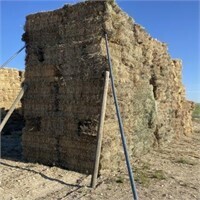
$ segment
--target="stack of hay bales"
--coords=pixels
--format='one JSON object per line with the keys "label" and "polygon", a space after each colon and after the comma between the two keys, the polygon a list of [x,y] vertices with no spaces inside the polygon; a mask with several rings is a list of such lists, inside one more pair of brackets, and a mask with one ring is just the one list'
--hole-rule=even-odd
{"label": "stack of hay bales", "polygon": [[[21,89],[21,84],[23,80],[24,72],[20,71],[16,69],[8,68],[0,68],[0,108],[7,110],[10,108],[18,94]],[[20,103],[16,105],[16,109],[17,108],[21,107],[21,103]]]}
{"label": "stack of hay bales", "polygon": [[74,6],[66,6],[62,9],[57,10],[53,12],[40,13],[35,15],[31,15],[27,17],[25,40],[28,43],[26,63],[26,82],[29,88],[25,96],[23,105],[25,113],[26,125],[23,137],[23,141],[24,157],[31,161],[36,161],[51,165],[53,164],[82,172],[88,173],[92,171],[95,154],[95,149],[98,121],[101,105],[101,99],[104,81],[103,77],[105,69],[105,58],[100,55],[101,48],[100,43],[101,39],[100,35],[103,18],[99,13],[105,9],[100,2],[95,9],[92,4],[82,7],[82,4]]}
{"label": "stack of hay bales", "polygon": [[[14,101],[18,95],[21,89],[21,85],[23,81],[24,77],[24,72],[20,71],[16,69],[8,68],[0,68],[0,101],[1,117],[1,121],[4,118]],[[13,113],[6,124],[3,130],[2,131],[3,134],[9,134],[12,132],[21,130],[24,125],[24,124],[21,107],[21,102],[19,102],[16,106],[16,107]]]}
{"label": "stack of hay bales", "polygon": [[[114,2],[93,1],[81,3],[71,6],[67,5],[58,10],[29,15],[27,19],[23,38],[27,45],[26,68],[25,80],[29,88],[24,97],[23,105],[26,122],[23,137],[23,152],[25,159],[50,165],[55,165],[85,173],[91,173],[93,169],[97,136],[97,130],[99,122],[105,70],[108,69],[104,35],[105,30],[108,35],[115,79],[116,88],[129,148],[130,156],[140,155],[150,149],[154,144],[159,145],[169,142],[172,138],[176,137],[177,133],[184,134],[191,132],[190,120],[191,105],[185,100],[184,91],[181,81],[181,70],[180,63],[171,59],[167,51],[166,45],[150,37],[144,29],[124,13],[120,9]],[[111,89],[109,89],[104,130],[104,135],[100,165],[102,169],[118,168],[124,160],[121,144],[113,99]],[[190,122],[184,127],[183,125],[186,121]]]}

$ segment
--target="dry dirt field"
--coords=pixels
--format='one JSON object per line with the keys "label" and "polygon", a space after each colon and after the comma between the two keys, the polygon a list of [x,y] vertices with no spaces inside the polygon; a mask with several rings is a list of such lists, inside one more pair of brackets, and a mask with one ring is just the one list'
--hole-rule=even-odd
{"label": "dry dirt field", "polygon": [[[91,176],[88,176],[54,167],[49,167],[37,164],[27,163],[20,161],[20,146],[15,144],[19,142],[19,137],[20,133],[16,133],[2,137],[2,148],[1,171],[1,182],[0,195],[2,200],[37,200],[58,200],[71,199],[92,200],[105,199],[116,200],[114,199],[123,200],[132,199],[128,177],[125,170],[109,174],[105,172],[100,177],[98,181],[98,185],[96,189],[89,188]],[[162,149],[158,149],[153,151],[139,159],[135,159],[133,164],[139,199],[146,200],[166,200],[170,199],[177,200],[200,200],[200,121],[194,121],[194,134],[190,137],[185,137],[173,142],[169,146]]]}

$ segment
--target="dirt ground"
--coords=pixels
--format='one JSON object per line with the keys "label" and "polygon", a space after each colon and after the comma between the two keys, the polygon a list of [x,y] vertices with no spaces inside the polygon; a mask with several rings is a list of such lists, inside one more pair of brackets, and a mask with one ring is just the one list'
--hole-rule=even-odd
{"label": "dirt ground", "polygon": [[[105,172],[98,178],[98,185],[96,189],[89,188],[91,176],[88,176],[54,167],[49,167],[42,165],[22,162],[21,157],[21,148],[19,144],[20,140],[20,133],[2,136],[1,180],[0,196],[2,200],[13,200],[17,199],[24,200],[57,200],[72,199],[91,200],[105,199],[116,200],[127,200],[132,198],[128,176],[125,170],[109,174]],[[200,119],[194,122],[194,134],[190,137],[185,137],[175,141],[164,148],[155,150],[144,156],[139,159],[135,159],[133,164],[136,183],[139,199],[146,200],[166,200],[170,199],[177,200],[200,200]]]}

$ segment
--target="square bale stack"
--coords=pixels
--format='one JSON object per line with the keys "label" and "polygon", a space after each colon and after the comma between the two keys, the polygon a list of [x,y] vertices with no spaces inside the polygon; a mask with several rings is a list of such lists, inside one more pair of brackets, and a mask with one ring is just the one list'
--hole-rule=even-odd
{"label": "square bale stack", "polygon": [[[16,69],[8,68],[0,68],[0,103],[1,117],[1,121],[5,117],[8,111],[14,102],[14,101],[18,95],[21,89],[21,87],[24,77],[24,72]],[[21,130],[23,126],[23,118],[22,114],[23,114],[21,107],[21,102],[19,102],[16,106],[15,110],[14,111],[5,126],[2,131],[3,134],[9,134],[12,132]]]}
{"label": "square bale stack", "polygon": [[26,82],[29,87],[24,100],[24,105],[26,124],[23,137],[23,148],[24,157],[29,160],[44,163],[50,165],[54,164],[59,166],[86,173],[91,173],[95,156],[95,149],[97,129],[101,105],[101,98],[103,90],[105,65],[105,58],[100,54],[101,48],[100,44],[101,38],[103,19],[103,15],[104,7],[102,3],[97,3],[95,9],[93,3],[87,3],[73,6],[64,6],[64,8],[51,12],[46,12],[28,16],[26,26],[26,32],[24,38],[28,45],[27,49],[26,66]]}
{"label": "square bale stack", "polygon": [[[28,15],[23,38],[27,45],[26,67],[25,82],[30,86],[24,97],[23,105],[26,122],[23,137],[23,153],[26,160],[51,165],[55,165],[85,173],[91,173],[93,169],[97,137],[97,131],[100,114],[104,80],[104,72],[108,68],[104,35],[105,30],[108,35],[115,79],[116,88],[129,148],[130,156],[140,155],[148,150],[154,145],[164,144],[179,134],[189,134],[191,130],[191,103],[186,101],[183,86],[181,82],[181,63],[170,58],[166,45],[150,37],[144,29],[124,13],[120,9],[114,2],[93,1],[64,6],[59,10]],[[111,89],[109,89],[104,130],[104,135],[100,165],[102,169],[119,168],[124,161],[113,99]]]}
{"label": "square bale stack", "polygon": [[[6,110],[8,110],[11,106],[19,93],[21,89],[21,85],[23,81],[24,76],[24,72],[20,71],[16,69],[10,68],[0,68],[0,108]],[[20,103],[15,107],[17,108],[21,107],[21,103]]]}

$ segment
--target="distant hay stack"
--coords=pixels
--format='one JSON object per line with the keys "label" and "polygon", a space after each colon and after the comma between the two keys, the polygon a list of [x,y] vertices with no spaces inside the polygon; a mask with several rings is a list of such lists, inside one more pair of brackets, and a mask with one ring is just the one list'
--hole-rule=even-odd
{"label": "distant hay stack", "polygon": [[[8,68],[0,68],[0,108],[7,110],[10,108],[18,94],[21,89],[21,85],[24,78],[24,72],[20,71],[16,69]],[[21,107],[21,103],[20,103],[15,107],[17,108]]]}
{"label": "distant hay stack", "polygon": [[[13,104],[21,89],[21,86],[24,79],[24,72],[16,69],[8,68],[0,68],[0,110],[1,120],[3,120],[11,106]],[[23,113],[21,107],[21,102],[19,102],[16,106],[14,112],[11,116],[7,123],[2,131],[3,134],[11,134],[11,132],[13,132],[21,130],[24,124],[23,117]]]}
{"label": "distant hay stack", "polygon": [[[27,45],[25,82],[28,86],[28,90],[24,96],[23,105],[26,124],[23,135],[23,150],[24,158],[30,161],[59,166],[84,173],[91,173],[94,165],[97,136],[104,82],[104,72],[108,68],[105,45],[104,32],[108,33],[111,55],[113,64],[116,88],[129,148],[130,156],[142,155],[155,145],[162,145],[179,135],[191,133],[191,104],[185,100],[184,88],[181,82],[181,63],[170,58],[166,45],[154,39],[146,33],[144,29],[119,9],[120,8],[113,2],[94,1],[81,3],[71,6],[67,5],[60,9],[53,11],[34,14],[27,17],[25,32],[23,38]],[[119,168],[124,160],[112,94],[110,88],[108,96],[101,159],[100,164],[102,169],[114,169]],[[187,121],[187,126],[182,125]]]}

